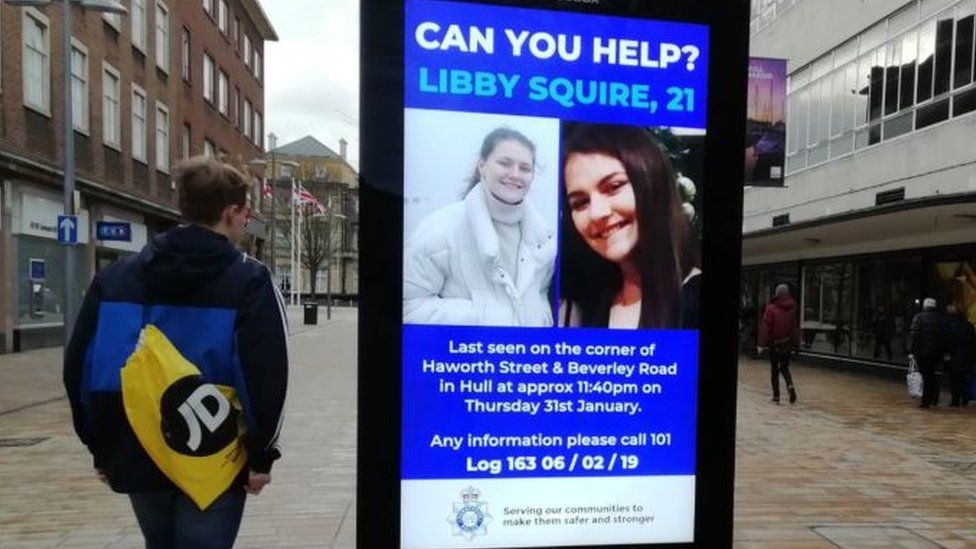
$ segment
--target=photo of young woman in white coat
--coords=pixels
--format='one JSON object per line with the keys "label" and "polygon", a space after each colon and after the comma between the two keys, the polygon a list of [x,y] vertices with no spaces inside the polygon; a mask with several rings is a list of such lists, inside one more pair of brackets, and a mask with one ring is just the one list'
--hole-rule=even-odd
{"label": "photo of young woman in white coat", "polygon": [[407,238],[404,259],[404,323],[488,326],[553,326],[553,315],[549,297],[557,250],[555,231],[544,220],[528,196],[536,171],[536,146],[530,139],[516,130],[499,126],[484,138],[473,174],[469,177],[463,199],[436,210],[421,221]]}

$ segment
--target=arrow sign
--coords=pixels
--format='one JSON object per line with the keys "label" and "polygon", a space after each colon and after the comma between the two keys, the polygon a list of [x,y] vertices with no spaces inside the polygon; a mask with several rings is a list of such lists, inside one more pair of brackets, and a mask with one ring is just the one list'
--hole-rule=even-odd
{"label": "arrow sign", "polygon": [[58,232],[58,238],[59,242],[72,244],[77,243],[77,229],[78,225],[77,216],[71,215],[59,215],[57,224]]}

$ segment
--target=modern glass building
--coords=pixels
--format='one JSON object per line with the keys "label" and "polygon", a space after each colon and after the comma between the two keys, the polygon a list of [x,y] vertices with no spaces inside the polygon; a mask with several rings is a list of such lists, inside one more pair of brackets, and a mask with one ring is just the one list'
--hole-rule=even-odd
{"label": "modern glass building", "polygon": [[872,364],[902,368],[906,362],[909,323],[924,297],[935,297],[941,307],[955,301],[976,324],[976,71],[974,67],[976,0],[878,0],[866,3],[846,0],[753,0],[752,56],[786,58],[789,62],[786,176],[783,188],[747,188],[745,193],[741,335],[744,349],[754,347],[756,326],[763,306],[778,283],[789,283],[801,303],[802,352],[849,363],[854,368]]}

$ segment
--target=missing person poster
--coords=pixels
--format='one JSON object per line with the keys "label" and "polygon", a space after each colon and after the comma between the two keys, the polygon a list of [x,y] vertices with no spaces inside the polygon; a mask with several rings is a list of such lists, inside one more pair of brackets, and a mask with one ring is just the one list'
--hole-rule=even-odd
{"label": "missing person poster", "polygon": [[785,123],[787,63],[786,59],[750,58],[748,76],[747,131],[745,158],[745,184],[757,186],[780,186],[784,185],[785,149],[786,142]]}
{"label": "missing person poster", "polygon": [[704,25],[434,0],[406,0],[405,47],[404,213],[401,510],[401,548],[533,547],[690,542],[694,538],[700,267],[699,262],[701,145],[705,134],[709,31]]}

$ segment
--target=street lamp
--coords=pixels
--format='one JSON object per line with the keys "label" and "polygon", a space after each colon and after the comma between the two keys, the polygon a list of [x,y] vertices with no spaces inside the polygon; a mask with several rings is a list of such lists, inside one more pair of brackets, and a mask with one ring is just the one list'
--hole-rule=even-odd
{"label": "street lamp", "polygon": [[270,234],[271,242],[271,252],[270,267],[275,284],[278,284],[276,264],[276,203],[275,194],[277,173],[276,175],[275,157],[277,146],[277,137],[272,131],[268,135],[268,142],[271,152],[271,174],[270,178],[271,182],[271,230]]}
{"label": "street lamp", "polygon": [[[127,14],[128,10],[116,0],[4,0],[9,5],[27,7],[43,7],[59,1],[63,7],[62,39],[63,61],[63,126],[64,148],[63,195],[63,211],[65,216],[74,216],[75,168],[74,134],[72,104],[71,75],[71,65],[72,7],[76,6],[97,12],[121,14]],[[65,271],[64,282],[64,344],[66,349],[72,333],[77,309],[77,298],[75,290],[76,252],[75,246],[69,243],[64,246]]]}

